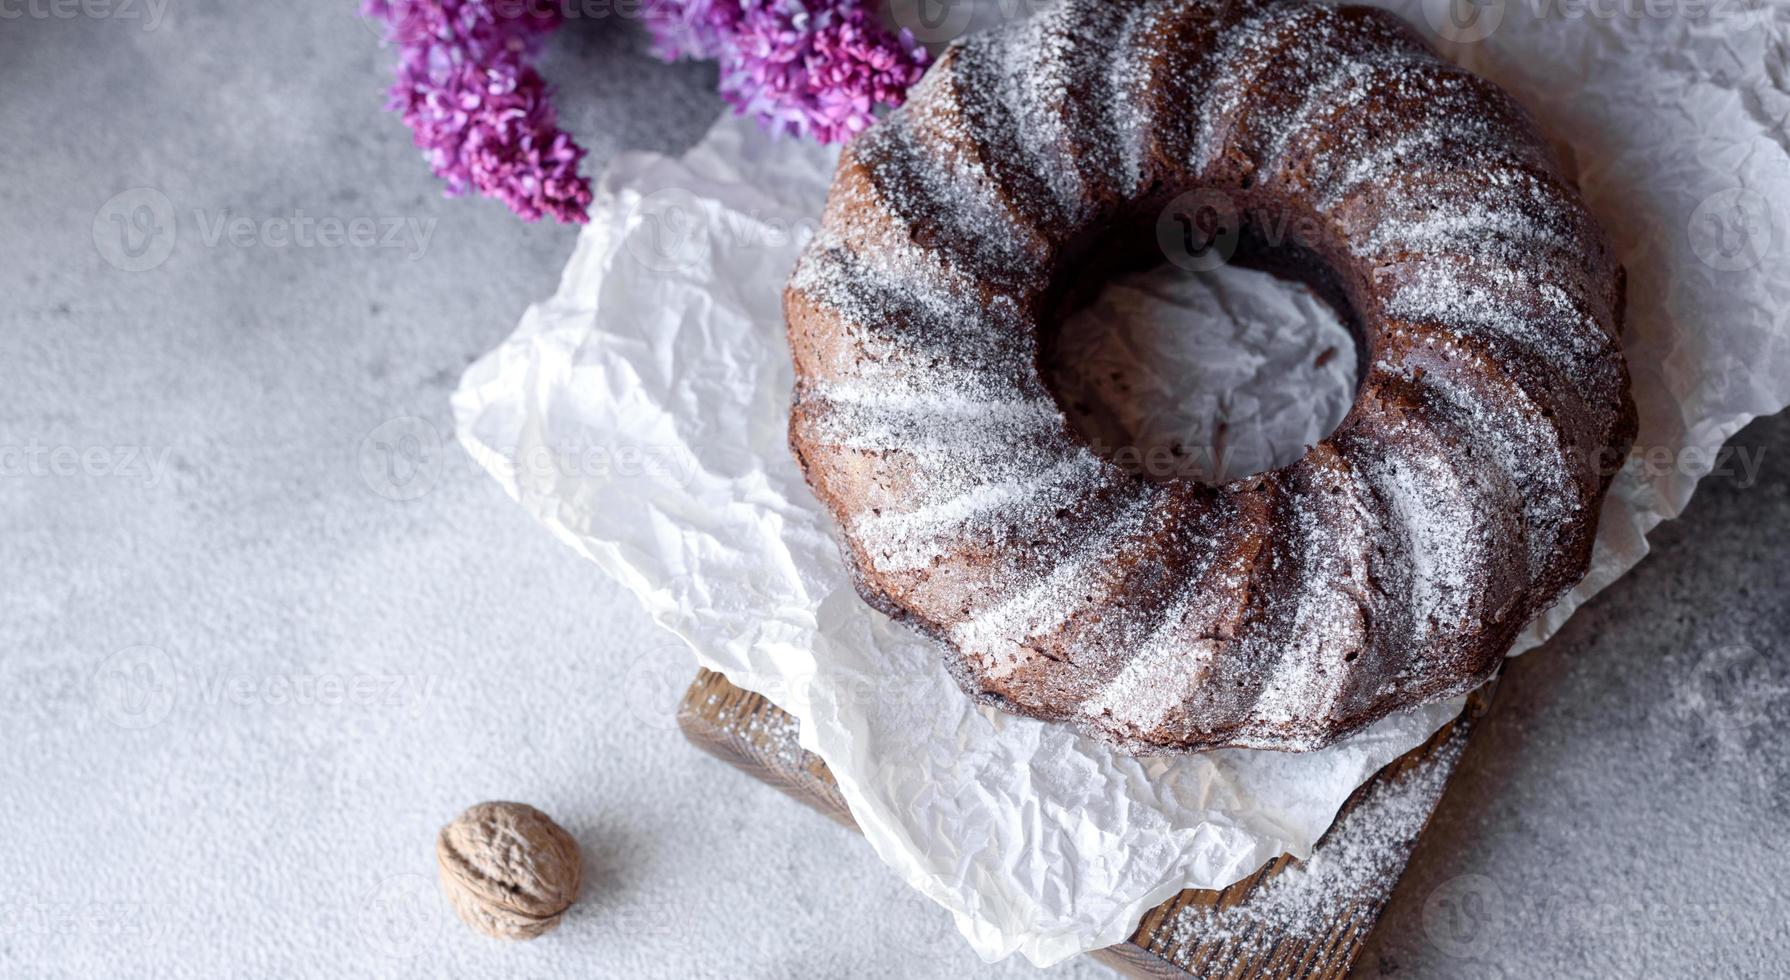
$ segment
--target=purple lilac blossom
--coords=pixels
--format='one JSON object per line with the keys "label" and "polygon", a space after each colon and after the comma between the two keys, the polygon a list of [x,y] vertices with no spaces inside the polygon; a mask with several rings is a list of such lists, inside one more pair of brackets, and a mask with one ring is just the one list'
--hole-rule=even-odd
{"label": "purple lilac blossom", "polygon": [[721,94],[738,112],[754,117],[773,133],[812,137],[822,142],[840,142],[873,123],[878,105],[898,106],[923,73],[930,57],[906,30],[894,35],[878,21],[868,0],[652,0],[646,19],[660,57],[719,57],[721,64]]}
{"label": "purple lilac blossom", "polygon": [[589,181],[577,173],[585,151],[560,129],[547,85],[531,63],[546,36],[562,22],[556,5],[485,0],[365,0],[364,13],[385,23],[401,55],[389,107],[399,111],[450,197],[472,190],[500,200],[528,222],[549,214],[561,222],[585,223],[592,196]]}

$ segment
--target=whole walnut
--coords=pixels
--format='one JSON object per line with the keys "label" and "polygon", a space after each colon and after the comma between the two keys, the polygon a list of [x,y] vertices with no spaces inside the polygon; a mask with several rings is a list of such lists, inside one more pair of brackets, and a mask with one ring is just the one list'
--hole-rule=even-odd
{"label": "whole walnut", "polygon": [[454,909],[469,926],[496,938],[520,940],[535,938],[557,927],[564,912],[578,896],[582,875],[580,851],[576,841],[549,817],[528,805],[510,802],[483,802],[470,808],[441,830],[436,844],[441,883]]}

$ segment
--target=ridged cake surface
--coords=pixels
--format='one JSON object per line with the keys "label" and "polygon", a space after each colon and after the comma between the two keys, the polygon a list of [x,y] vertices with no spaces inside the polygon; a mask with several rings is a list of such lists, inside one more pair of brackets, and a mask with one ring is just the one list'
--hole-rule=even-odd
{"label": "ridged cake surface", "polygon": [[[797,377],[790,440],[814,491],[836,518],[844,551],[866,599],[937,639],[965,690],[1010,710],[1073,724],[1139,753],[1241,746],[1296,750],[1324,746],[1399,708],[1463,693],[1489,677],[1521,628],[1583,576],[1610,472],[1632,443],[1636,423],[1619,343],[1622,277],[1603,236],[1522,109],[1497,87],[1441,59],[1392,14],[1295,0],[1067,0],[1027,20],[952,44],[900,109],[845,148],[820,230],[787,287],[785,303]],[[1290,466],[1221,486],[1143,481],[1096,454],[1063,413],[1040,372],[1052,330],[1104,272],[1151,259],[1160,215],[1190,191],[1216,194],[1244,219],[1236,259],[1311,283],[1356,330],[1362,365],[1355,405],[1335,432]],[[1248,224],[1254,214],[1313,232],[1294,244]]]}

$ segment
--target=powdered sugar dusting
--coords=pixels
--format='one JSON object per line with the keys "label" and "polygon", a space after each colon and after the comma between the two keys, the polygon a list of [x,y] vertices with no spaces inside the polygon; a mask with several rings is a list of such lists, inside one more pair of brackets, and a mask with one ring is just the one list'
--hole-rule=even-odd
{"label": "powdered sugar dusting", "polygon": [[[1107,60],[1103,81],[1102,118],[1106,127],[1105,137],[1117,147],[1111,157],[1114,166],[1107,177],[1123,193],[1133,192],[1143,180],[1146,143],[1154,128],[1148,86],[1150,78],[1144,59],[1118,57]],[[1118,51],[1138,50],[1142,38],[1159,26],[1156,18],[1173,8],[1169,4],[1141,6],[1128,12],[1116,45]]]}
{"label": "powdered sugar dusting", "polygon": [[1571,248],[1573,243],[1566,235],[1539,222],[1528,212],[1512,208],[1468,209],[1430,215],[1414,221],[1389,221],[1383,224],[1365,241],[1355,244],[1354,251],[1359,255],[1372,255],[1389,248],[1405,250],[1422,250],[1433,247],[1458,248],[1464,244],[1493,238],[1563,250]]}
{"label": "powdered sugar dusting", "polygon": [[1493,389],[1489,386],[1467,384],[1445,371],[1422,372],[1403,370],[1401,375],[1437,394],[1456,413],[1456,429],[1466,434],[1478,450],[1480,480],[1499,483],[1521,511],[1529,574],[1539,580],[1545,577],[1549,565],[1564,546],[1583,510],[1573,476],[1574,463],[1559,431],[1518,384]]}
{"label": "powdered sugar dusting", "polygon": [[998,453],[1000,445],[1043,436],[1062,422],[1054,404],[1044,399],[1024,400],[981,399],[943,391],[898,393],[891,392],[876,398],[863,391],[829,386],[815,390],[812,394],[831,403],[831,410],[823,415],[813,434],[835,445],[869,451],[902,450],[907,451],[963,449],[983,444]]}
{"label": "powdered sugar dusting", "polygon": [[[1410,571],[1408,598],[1415,641],[1428,642],[1435,633],[1467,619],[1474,590],[1483,575],[1487,557],[1475,534],[1478,522],[1473,507],[1475,496],[1466,492],[1451,459],[1439,452],[1433,435],[1425,432],[1416,444],[1384,445],[1377,454],[1359,453],[1350,460],[1373,486],[1402,535],[1404,556]],[[1405,431],[1412,431],[1420,424],[1407,421]]]}
{"label": "powdered sugar dusting", "polygon": [[1277,170],[1292,138],[1303,132],[1316,116],[1367,99],[1377,90],[1371,83],[1381,76],[1422,62],[1414,61],[1419,55],[1411,51],[1397,49],[1392,51],[1373,51],[1363,56],[1344,56],[1330,63],[1328,75],[1309,89],[1303,100],[1282,118],[1268,126],[1270,138],[1260,170],[1272,174]]}
{"label": "powdered sugar dusting", "polygon": [[1065,14],[1072,5],[1063,3],[1023,22],[1018,28],[1002,33],[1007,43],[1005,60],[1024,69],[1007,72],[998,95],[1018,124],[1012,143],[1032,161],[1036,172],[1051,189],[1063,213],[1075,213],[1083,194],[1079,173],[1064,154],[1071,141],[1060,112],[1075,79],[1068,63],[1076,48],[1074,36],[1062,29]]}
{"label": "powdered sugar dusting", "polygon": [[945,499],[898,513],[872,513],[855,521],[853,529],[883,571],[899,571],[922,567],[938,560],[964,540],[992,540],[1018,515],[1046,522],[1057,511],[1078,504],[1086,485],[1100,476],[1100,462],[1090,454],[1078,453],[1039,472],[1018,471],[1007,477],[998,471],[994,480],[965,482],[946,491]]}
{"label": "powdered sugar dusting", "polygon": [[[1222,137],[1236,117],[1257,75],[1262,72],[1277,49],[1275,42],[1282,37],[1329,38],[1335,32],[1331,23],[1325,17],[1328,7],[1312,6],[1268,6],[1233,26],[1221,35],[1210,62],[1218,69],[1209,101],[1201,112],[1190,156],[1192,171],[1204,173],[1222,150]],[[1296,50],[1307,50],[1302,43]]]}
{"label": "powdered sugar dusting", "polygon": [[951,640],[969,655],[983,660],[996,678],[1028,657],[1023,641],[1057,627],[1094,599],[1101,570],[1107,567],[1128,538],[1138,537],[1150,515],[1153,493],[1148,491],[1139,499],[1130,502],[1069,557],[1041,576],[1022,584],[1003,599],[983,607],[951,629]]}
{"label": "powdered sugar dusting", "polygon": [[1341,708],[1350,675],[1349,662],[1369,641],[1362,612],[1363,596],[1369,591],[1368,566],[1370,545],[1363,530],[1367,523],[1354,506],[1359,498],[1330,493],[1330,486],[1293,491],[1289,504],[1288,534],[1292,537],[1301,575],[1300,587],[1292,593],[1291,629],[1270,638],[1280,652],[1255,701],[1252,720],[1256,726],[1272,729],[1301,727],[1305,719]]}
{"label": "powdered sugar dusting", "polygon": [[1335,145],[1313,159],[1311,179],[1320,213],[1332,211],[1349,192],[1382,184],[1391,177],[1417,169],[1429,170],[1452,165],[1472,169],[1477,162],[1509,152],[1516,121],[1487,111],[1486,88],[1476,78],[1447,63],[1431,58],[1390,63],[1372,70],[1363,88],[1374,96],[1346,103],[1356,108],[1348,125],[1326,129]]}
{"label": "powdered sugar dusting", "polygon": [[1588,381],[1595,376],[1610,347],[1610,339],[1590,312],[1558,289],[1525,269],[1480,261],[1463,263],[1458,255],[1439,252],[1422,255],[1400,264],[1396,280],[1383,301],[1388,316],[1419,322],[1431,322],[1462,328],[1465,332],[1510,340],[1543,360],[1558,362],[1575,378]]}
{"label": "powdered sugar dusting", "polygon": [[[1185,706],[1201,683],[1201,667],[1219,651],[1221,642],[1210,639],[1189,640],[1166,630],[1137,652],[1118,674],[1084,702],[1082,716],[1092,719],[1105,719],[1129,731],[1146,732],[1158,728],[1172,712]],[[1170,616],[1169,623],[1177,623],[1180,616]]]}

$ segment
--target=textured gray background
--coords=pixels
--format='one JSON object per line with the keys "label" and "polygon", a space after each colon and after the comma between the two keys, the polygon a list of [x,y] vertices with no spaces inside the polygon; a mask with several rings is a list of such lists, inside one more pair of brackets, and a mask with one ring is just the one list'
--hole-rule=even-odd
{"label": "textured gray background", "polygon": [[[55,14],[45,1],[11,0],[0,33],[0,714],[0,974],[17,975],[1024,976],[1027,965],[980,966],[938,912],[900,885],[859,840],[687,747],[667,724],[685,673],[665,666],[664,642],[619,589],[544,533],[449,443],[448,395],[464,366],[507,334],[524,304],[550,293],[576,233],[521,224],[492,202],[446,202],[383,99],[391,62],[345,0],[282,5],[173,0],[161,18]],[[1517,660],[1359,970],[1368,977],[1784,975],[1789,692],[1786,528],[1790,528],[1790,421],[1751,425],[1735,442],[1764,462],[1757,479],[1712,478],[1639,569],[1588,607],[1548,647]],[[453,923],[432,890],[432,833],[465,804],[492,797],[531,800],[565,821],[588,850],[587,899],[554,938],[518,947],[483,941]],[[654,63],[634,28],[609,19],[574,24],[556,41],[546,69],[560,85],[566,124],[593,150],[590,173],[623,148],[676,152],[696,140],[717,111],[711,68]],[[205,228],[226,213],[261,221],[298,216],[432,221],[426,248],[409,231],[395,248],[206,244]],[[159,266],[127,273],[107,201],[149,187],[171,206],[178,237]],[[420,436],[426,494],[406,502],[384,496],[377,441]]]}

